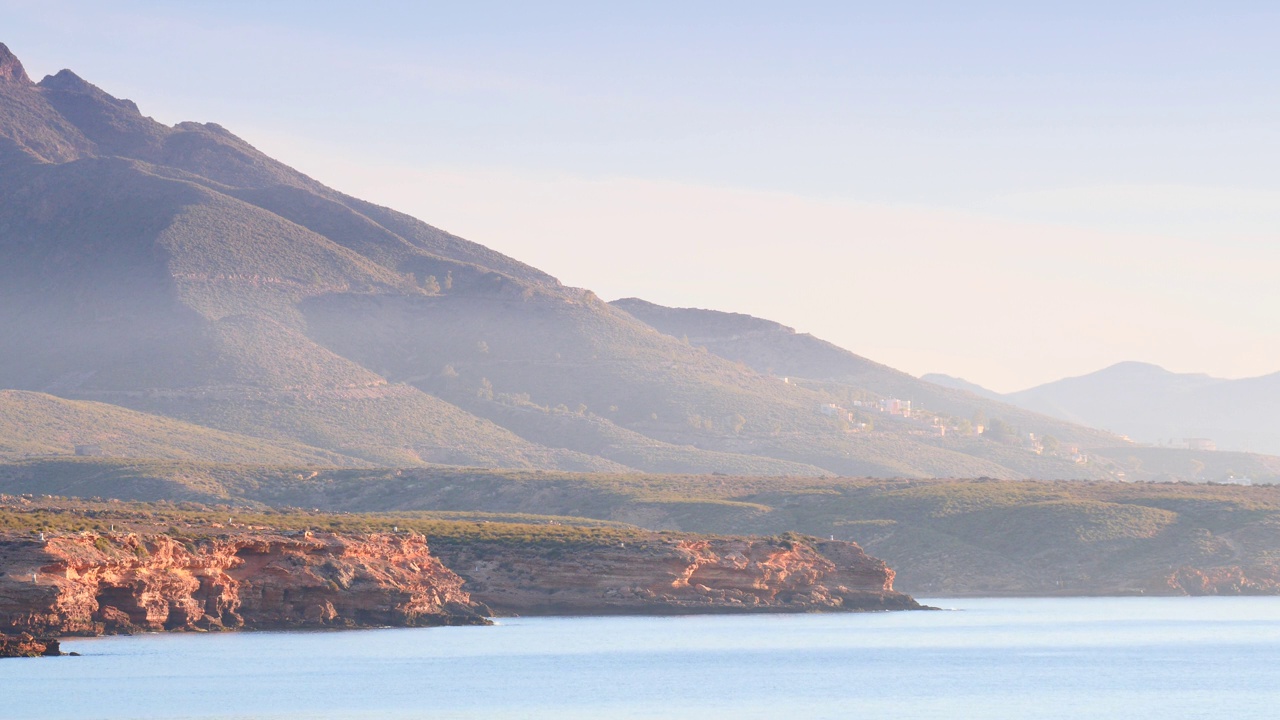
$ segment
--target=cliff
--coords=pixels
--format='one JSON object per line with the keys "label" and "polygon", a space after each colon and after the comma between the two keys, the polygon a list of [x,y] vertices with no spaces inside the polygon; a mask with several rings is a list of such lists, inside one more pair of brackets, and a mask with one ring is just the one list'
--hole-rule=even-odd
{"label": "cliff", "polygon": [[[160,533],[81,533],[50,535],[46,541],[30,533],[0,535],[0,633],[30,634],[36,643],[53,636],[173,630],[261,629],[484,624],[486,615],[559,615],[847,611],[918,609],[916,601],[892,589],[894,571],[850,542],[817,542],[797,536],[777,538],[688,537],[649,533],[628,536],[626,541],[547,542],[440,536],[429,551],[425,537],[416,533],[291,533],[252,531],[188,538]],[[34,644],[14,639],[14,654],[33,654]]]}
{"label": "cliff", "polygon": [[655,534],[646,539],[584,549],[529,544],[520,546],[490,542],[436,543],[436,551],[444,562],[465,578],[473,597],[500,615],[664,614],[748,612],[857,611],[921,609],[911,597],[893,590],[893,571],[852,542],[815,542],[798,538],[713,538],[679,539]]}
{"label": "cliff", "polygon": [[79,534],[52,536],[46,542],[28,535],[0,534],[0,632],[26,632],[37,636],[124,633],[142,630],[197,630],[486,624],[486,609],[474,603],[462,588],[463,580],[443,566],[429,551],[424,538],[415,534],[243,534],[184,539],[161,534]]}

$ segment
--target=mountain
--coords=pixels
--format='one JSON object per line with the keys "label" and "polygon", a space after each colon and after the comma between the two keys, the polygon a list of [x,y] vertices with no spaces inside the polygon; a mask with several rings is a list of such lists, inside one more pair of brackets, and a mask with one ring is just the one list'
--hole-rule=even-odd
{"label": "mountain", "polygon": [[1124,362],[1087,375],[1060,380],[1006,396],[1007,401],[1034,411],[1122,433],[1144,443],[1181,443],[1190,438],[1210,439],[1223,449],[1280,454],[1280,419],[1275,412],[1280,406],[1280,373],[1249,379],[1225,380],[1202,374],[1178,374],[1148,363]]}
{"label": "mountain", "polygon": [[[66,69],[34,84],[8,49],[0,46],[0,338],[0,387],[100,402],[279,444],[303,445],[358,462],[383,466],[450,465],[577,471],[896,476],[1105,477],[1107,471],[1026,447],[1025,432],[1052,433],[1063,443],[1100,446],[1120,442],[1111,436],[925,383],[817,340],[746,319],[746,336],[769,341],[698,343],[699,333],[660,329],[634,305],[607,305],[588,290],[567,287],[542,271],[409,217],[335,191],[267,156],[218,125],[186,122],[167,127]],[[938,417],[936,426],[913,418],[832,409],[885,397],[909,399]],[[1004,434],[933,436],[946,422],[968,420],[984,412]]]}

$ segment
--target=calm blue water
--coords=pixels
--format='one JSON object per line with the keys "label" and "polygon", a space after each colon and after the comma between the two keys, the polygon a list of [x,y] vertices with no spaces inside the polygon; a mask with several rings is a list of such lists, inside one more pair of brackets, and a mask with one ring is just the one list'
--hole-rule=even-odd
{"label": "calm blue water", "polygon": [[1280,598],[1134,599],[975,599],[926,601],[953,611],[891,614],[656,618],[508,619],[496,627],[327,632],[161,635],[74,640],[64,644],[84,657],[0,661],[0,718],[851,718],[1267,718],[1280,716]]}

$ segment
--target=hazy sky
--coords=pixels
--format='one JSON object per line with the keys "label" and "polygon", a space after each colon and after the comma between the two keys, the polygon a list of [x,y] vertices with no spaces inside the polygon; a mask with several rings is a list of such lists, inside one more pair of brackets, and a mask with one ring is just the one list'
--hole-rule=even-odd
{"label": "hazy sky", "polygon": [[98,2],[0,0],[0,36],[37,78],[67,66],[162,121],[217,121],[278,158],[344,191],[396,207],[610,298],[634,295],[665,304],[735,310],[775,319],[911,373],[948,372],[999,390],[1013,390],[1131,359],[1230,377],[1280,372],[1280,6],[1270,3],[1049,3],[645,3],[639,10],[571,3]]}

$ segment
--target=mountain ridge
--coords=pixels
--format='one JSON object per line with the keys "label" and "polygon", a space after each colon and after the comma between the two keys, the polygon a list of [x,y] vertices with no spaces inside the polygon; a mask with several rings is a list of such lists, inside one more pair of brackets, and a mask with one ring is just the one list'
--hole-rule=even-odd
{"label": "mountain ridge", "polygon": [[[438,464],[598,472],[660,471],[898,476],[1107,477],[1110,470],[1040,453],[1025,442],[1027,432],[1050,426],[1066,442],[1098,446],[1122,443],[1114,436],[1036,416],[1008,405],[976,407],[966,394],[937,390],[907,375],[773,322],[736,314],[731,322],[747,326],[755,357],[747,358],[655,328],[637,308],[606,304],[588,290],[567,287],[545,272],[402,214],[340,193],[267,156],[217,124],[184,122],[168,126],[142,115],[136,103],[115,98],[68,69],[33,84],[14,58],[0,87],[0,296],[0,333],[15,340],[0,347],[0,386],[98,401],[277,443],[298,443],[380,466]],[[999,443],[975,436],[932,438],[937,428],[905,416],[853,422],[854,413],[830,409],[855,397],[908,396],[954,424],[982,407],[997,410],[1009,427]],[[773,371],[786,358],[800,366],[805,382],[786,382]]]}

